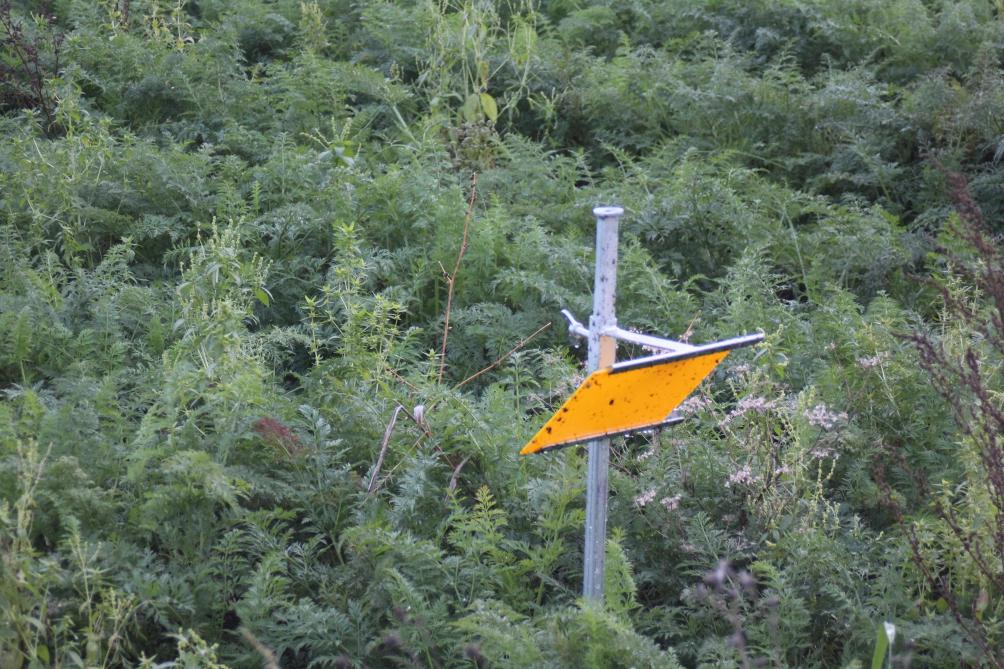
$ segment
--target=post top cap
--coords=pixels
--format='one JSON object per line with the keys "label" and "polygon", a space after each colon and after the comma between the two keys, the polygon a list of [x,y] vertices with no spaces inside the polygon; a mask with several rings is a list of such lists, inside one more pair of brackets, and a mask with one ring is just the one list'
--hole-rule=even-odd
{"label": "post top cap", "polygon": [[624,209],[619,206],[598,206],[593,209],[594,215],[600,218],[605,218],[619,216],[623,215]]}

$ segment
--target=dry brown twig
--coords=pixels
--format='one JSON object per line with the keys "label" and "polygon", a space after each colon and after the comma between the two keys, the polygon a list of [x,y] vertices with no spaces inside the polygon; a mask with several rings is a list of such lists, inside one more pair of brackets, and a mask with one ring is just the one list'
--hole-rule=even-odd
{"label": "dry brown twig", "polygon": [[447,498],[456,488],[458,484],[461,471],[468,461],[470,460],[470,456],[465,456],[457,465],[454,469],[450,479],[448,487]]}
{"label": "dry brown twig", "polygon": [[385,430],[377,460],[367,488],[367,494],[372,494],[376,489],[380,471],[388,449],[390,439],[399,414],[404,410],[403,406],[397,405]]}
{"label": "dry brown twig", "polygon": [[275,654],[271,649],[266,646],[247,628],[242,626],[239,630],[241,635],[252,648],[261,655],[264,662],[263,669],[281,669]]}
{"label": "dry brown twig", "polygon": [[527,344],[531,340],[553,324],[548,322],[520,341],[511,349],[506,353],[498,358],[492,363],[457,384],[454,389],[458,389],[477,378],[483,374],[493,369],[503,362]]}
{"label": "dry brown twig", "polygon": [[[982,620],[976,607],[979,599],[991,591],[1004,589],[1004,479],[1004,411],[996,399],[987,364],[1004,353],[1004,256],[992,235],[963,174],[949,170],[936,159],[930,160],[945,176],[948,188],[960,220],[952,230],[973,256],[947,248],[941,250],[955,278],[978,290],[980,303],[954,293],[950,285],[930,279],[922,279],[939,292],[947,315],[980,336],[972,338],[962,351],[955,351],[937,336],[919,329],[899,336],[914,345],[921,367],[935,391],[946,403],[955,424],[975,451],[978,473],[988,494],[989,531],[984,534],[976,532],[970,519],[961,518],[950,500],[935,500],[930,508],[957,540],[977,573],[988,586],[978,594],[971,613],[964,606],[972,594],[956,590],[952,581],[945,578],[940,558],[929,555],[917,534],[918,519],[907,513],[888,479],[885,464],[877,459],[873,473],[884,503],[907,536],[913,562],[926,582],[945,602],[962,631],[982,650],[982,663],[1004,669],[1004,655],[1000,649],[998,632]],[[909,476],[916,488],[926,494],[929,473],[908,463],[900,444],[891,444],[884,454]]]}
{"label": "dry brown twig", "polygon": [[468,238],[470,225],[477,196],[477,185],[478,175],[475,171],[471,178],[471,189],[464,221],[462,240],[452,274],[446,274],[448,289],[444,320],[443,334],[440,355],[440,365],[437,379],[440,384],[444,376],[446,361],[446,349],[450,325],[450,319],[456,279],[460,269],[461,263],[468,246]]}
{"label": "dry brown twig", "polygon": [[[425,438],[431,436],[431,432],[424,418],[424,409],[422,405],[417,406],[414,414],[406,409],[401,404],[397,404],[385,430],[377,460],[374,466],[373,473],[367,486],[367,494],[372,494],[377,489],[379,481],[379,475],[388,450],[391,437],[399,415],[402,413],[423,432],[415,443],[415,448]],[[421,409],[421,413],[417,410]]]}

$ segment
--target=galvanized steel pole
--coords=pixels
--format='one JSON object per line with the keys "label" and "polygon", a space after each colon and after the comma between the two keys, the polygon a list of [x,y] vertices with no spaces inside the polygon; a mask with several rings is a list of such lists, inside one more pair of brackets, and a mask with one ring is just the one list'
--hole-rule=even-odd
{"label": "galvanized steel pole", "polygon": [[[624,211],[621,207],[595,207],[593,212],[597,219],[596,258],[593,310],[589,320],[588,351],[587,367],[589,372],[612,365],[616,357],[616,338],[603,334],[616,328],[615,305],[616,279],[618,256],[618,222]],[[589,441],[584,564],[583,595],[588,599],[602,600],[604,591],[606,526],[608,490],[609,438]]]}

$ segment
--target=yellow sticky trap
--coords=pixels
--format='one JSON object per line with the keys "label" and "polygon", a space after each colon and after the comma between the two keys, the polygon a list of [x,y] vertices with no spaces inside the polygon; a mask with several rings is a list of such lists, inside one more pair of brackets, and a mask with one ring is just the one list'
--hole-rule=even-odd
{"label": "yellow sticky trap", "polygon": [[519,453],[524,455],[584,441],[626,433],[653,427],[666,423],[671,413],[727,355],[731,349],[756,343],[762,339],[762,335],[751,335],[695,348],[684,352],[653,356],[624,362],[593,372],[526,445]]}

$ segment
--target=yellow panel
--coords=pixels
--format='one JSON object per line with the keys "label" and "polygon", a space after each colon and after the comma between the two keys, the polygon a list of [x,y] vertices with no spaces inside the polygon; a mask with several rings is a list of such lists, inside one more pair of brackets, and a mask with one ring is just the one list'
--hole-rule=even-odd
{"label": "yellow panel", "polygon": [[647,428],[665,423],[669,415],[725,357],[729,351],[718,348],[699,355],[681,355],[658,356],[594,371],[519,453],[523,455],[591,439]]}

